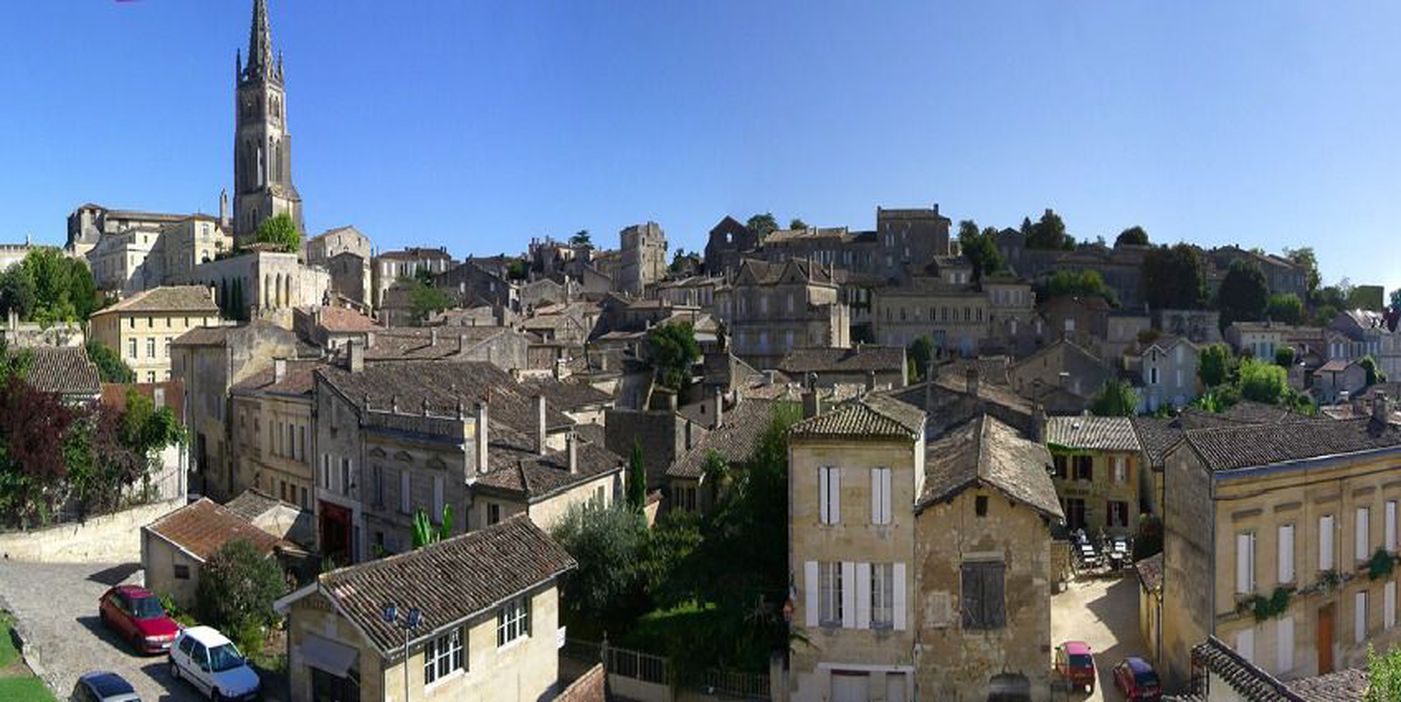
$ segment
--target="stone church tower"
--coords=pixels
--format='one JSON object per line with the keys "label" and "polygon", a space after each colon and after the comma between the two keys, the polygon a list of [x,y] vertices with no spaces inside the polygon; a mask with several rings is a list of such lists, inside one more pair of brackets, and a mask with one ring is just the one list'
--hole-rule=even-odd
{"label": "stone church tower", "polygon": [[299,231],[304,231],[301,199],[291,179],[291,136],[287,131],[283,63],[280,53],[274,61],[266,0],[254,0],[247,66],[243,64],[241,53],[236,59],[236,111],[234,149],[235,180],[233,208],[235,237],[238,244],[249,241],[264,220],[276,214],[287,213],[293,218]]}

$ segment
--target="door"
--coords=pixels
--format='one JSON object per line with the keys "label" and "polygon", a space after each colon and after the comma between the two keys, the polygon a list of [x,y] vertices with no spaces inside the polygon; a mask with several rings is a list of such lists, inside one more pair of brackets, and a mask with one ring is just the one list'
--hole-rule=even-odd
{"label": "door", "polygon": [[885,677],[886,683],[886,702],[905,702],[906,698],[906,676],[902,673],[887,673]]}
{"label": "door", "polygon": [[191,651],[190,664],[186,670],[188,670],[192,680],[201,692],[209,694],[212,689],[212,673],[208,664],[207,650],[202,643],[196,642]]}
{"label": "door", "polygon": [[868,688],[869,676],[865,673],[833,671],[831,675],[831,702],[867,702],[869,698],[869,692]]}
{"label": "door", "polygon": [[1330,604],[1318,610],[1317,627],[1317,655],[1318,665],[1317,674],[1321,675],[1333,672],[1333,648],[1334,606]]}

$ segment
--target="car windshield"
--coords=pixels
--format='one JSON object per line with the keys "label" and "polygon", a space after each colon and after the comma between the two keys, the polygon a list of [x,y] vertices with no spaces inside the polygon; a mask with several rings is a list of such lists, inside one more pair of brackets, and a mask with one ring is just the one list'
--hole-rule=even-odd
{"label": "car windshield", "polygon": [[1159,684],[1158,678],[1154,672],[1150,671],[1142,671],[1134,674],[1135,684],[1141,688],[1148,689],[1157,688]]}
{"label": "car windshield", "polygon": [[215,672],[224,671],[241,666],[244,662],[242,657],[236,648],[231,642],[208,650],[208,654],[210,669]]}
{"label": "car windshield", "polygon": [[158,599],[153,597],[147,597],[145,598],[137,598],[130,601],[132,614],[137,619],[149,619],[161,617],[166,615]]}
{"label": "car windshield", "polygon": [[1092,657],[1088,654],[1070,654],[1069,657],[1070,664],[1072,667],[1081,668],[1092,666]]}

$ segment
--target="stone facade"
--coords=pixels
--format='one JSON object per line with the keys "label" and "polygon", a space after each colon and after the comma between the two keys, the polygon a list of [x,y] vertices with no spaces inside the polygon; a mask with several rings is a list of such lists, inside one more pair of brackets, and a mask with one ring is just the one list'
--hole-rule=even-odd
{"label": "stone facade", "polygon": [[1135,373],[1135,384],[1140,395],[1141,410],[1151,413],[1162,407],[1182,408],[1196,399],[1200,394],[1198,373],[1200,350],[1195,344],[1182,337],[1167,337],[1156,339],[1137,352],[1127,355],[1125,359],[1128,368]]}
{"label": "stone facade", "polygon": [[718,317],[728,328],[731,352],[756,368],[773,368],[789,352],[798,347],[846,348],[850,346],[850,310],[839,298],[839,285],[834,281],[832,269],[797,260],[775,265],[747,259],[733,282],[716,290],[715,303]]}
{"label": "stone facade", "polygon": [[621,261],[615,277],[615,286],[619,291],[636,296],[641,296],[652,285],[665,278],[667,267],[667,241],[660,224],[650,222],[630,226],[620,231],[620,243]]}
{"label": "stone facade", "polygon": [[[122,360],[133,370],[137,381],[148,383],[169,380],[172,376],[172,342],[191,329],[222,324],[218,311],[207,289],[200,288],[166,288],[153,290],[94,313],[90,319],[90,333],[92,338],[103,343],[121,356]],[[178,294],[166,295],[167,291]]]}
{"label": "stone facade", "polygon": [[426,271],[436,276],[456,268],[457,264],[445,248],[411,247],[401,250],[385,252],[373,257],[371,264],[372,270],[371,293],[370,304],[376,308],[381,306],[385,292],[399,280],[414,277],[420,271]]}
{"label": "stone facade", "polygon": [[271,367],[232,387],[230,397],[232,426],[230,431],[238,482],[304,510],[311,510],[315,486],[314,464],[316,453],[310,375],[321,362],[275,359]]}
{"label": "stone facade", "polygon": [[290,308],[325,303],[330,286],[330,275],[324,269],[310,268],[300,263],[296,254],[256,251],[196,266],[187,276],[177,277],[179,283],[204,285],[215,289],[215,301],[226,317],[243,320],[270,317],[289,329],[292,323]]}
{"label": "stone facade", "polygon": [[240,56],[236,65],[236,85],[234,151],[234,226],[237,242],[247,244],[254,240],[258,227],[265,220],[279,214],[289,214],[299,232],[305,230],[302,213],[302,202],[292,180],[292,139],[287,127],[285,79],[281,54],[275,58],[265,0],[255,0],[246,66]]}

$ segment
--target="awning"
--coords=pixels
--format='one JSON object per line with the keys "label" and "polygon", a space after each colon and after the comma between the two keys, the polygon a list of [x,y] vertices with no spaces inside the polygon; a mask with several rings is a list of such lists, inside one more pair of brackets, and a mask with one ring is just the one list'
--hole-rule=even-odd
{"label": "awning", "polygon": [[313,634],[308,634],[297,648],[302,663],[321,670],[334,676],[344,678],[351,667],[355,663],[358,653],[356,649]]}

